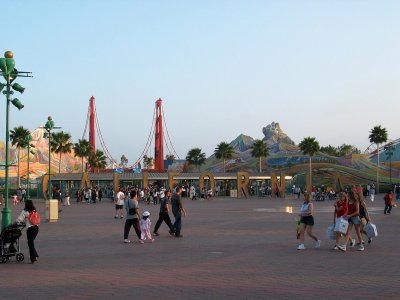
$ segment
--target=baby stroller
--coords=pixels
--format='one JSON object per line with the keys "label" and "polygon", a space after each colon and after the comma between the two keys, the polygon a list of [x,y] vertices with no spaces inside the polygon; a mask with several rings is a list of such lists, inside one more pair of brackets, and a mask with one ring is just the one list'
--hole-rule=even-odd
{"label": "baby stroller", "polygon": [[1,263],[7,263],[10,257],[15,256],[18,262],[22,262],[24,259],[24,255],[20,251],[20,246],[19,239],[22,234],[22,229],[26,226],[23,222],[22,224],[13,224],[9,226],[1,231],[0,240],[0,253]]}

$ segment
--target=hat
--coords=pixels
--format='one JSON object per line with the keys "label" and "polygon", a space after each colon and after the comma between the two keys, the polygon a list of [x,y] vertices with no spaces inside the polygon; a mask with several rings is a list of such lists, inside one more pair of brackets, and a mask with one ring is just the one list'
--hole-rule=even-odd
{"label": "hat", "polygon": [[146,217],[150,216],[150,212],[146,211],[144,211],[143,214],[144,217]]}

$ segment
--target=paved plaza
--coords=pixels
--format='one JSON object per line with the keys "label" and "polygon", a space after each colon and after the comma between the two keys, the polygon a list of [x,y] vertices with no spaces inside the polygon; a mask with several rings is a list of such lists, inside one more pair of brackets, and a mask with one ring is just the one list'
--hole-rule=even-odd
{"label": "paved plaza", "polygon": [[[326,239],[325,231],[332,221],[333,201],[315,202],[315,233],[322,241],[321,249],[313,249],[314,242],[306,237],[306,251],[298,251],[295,235],[295,218],[302,201],[291,198],[284,199],[254,198],[246,199],[216,198],[212,201],[183,199],[188,215],[183,221],[182,239],[174,238],[169,235],[165,223],[159,230],[160,235],[154,243],[137,244],[132,227],[130,237],[135,243],[123,244],[123,228],[125,220],[114,219],[114,206],[108,198],[99,204],[76,204],[72,198],[72,207],[62,207],[59,223],[42,222],[36,244],[40,257],[38,264],[30,265],[25,230],[21,239],[22,250],[26,257],[24,262],[18,264],[13,257],[8,263],[0,265],[0,299],[325,299],[399,299],[400,269],[399,210],[394,208],[391,215],[383,215],[383,195],[379,195],[373,203],[367,202],[371,208],[372,221],[377,225],[379,236],[361,252],[349,247],[346,253],[331,250],[335,242]],[[140,203],[140,211],[149,210],[154,227],[158,215],[158,206]],[[44,221],[44,203],[36,203]],[[13,207],[14,218],[22,207]]]}

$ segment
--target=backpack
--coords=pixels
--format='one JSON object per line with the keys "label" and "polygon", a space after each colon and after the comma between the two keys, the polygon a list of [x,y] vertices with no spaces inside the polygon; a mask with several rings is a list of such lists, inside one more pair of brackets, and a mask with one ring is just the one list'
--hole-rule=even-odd
{"label": "backpack", "polygon": [[29,221],[33,226],[41,224],[40,223],[40,217],[36,210],[33,211],[29,213],[29,218],[28,216]]}

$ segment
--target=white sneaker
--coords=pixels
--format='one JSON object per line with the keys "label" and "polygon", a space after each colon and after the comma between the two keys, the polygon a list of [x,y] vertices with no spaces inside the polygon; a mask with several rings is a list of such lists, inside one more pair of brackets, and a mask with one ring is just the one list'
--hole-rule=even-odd
{"label": "white sneaker", "polygon": [[321,244],[321,240],[318,240],[315,245],[316,250],[317,249],[320,248]]}
{"label": "white sneaker", "polygon": [[339,250],[338,246],[336,245],[331,249],[334,250]]}
{"label": "white sneaker", "polygon": [[304,244],[300,244],[297,248],[297,250],[305,250],[305,248]]}
{"label": "white sneaker", "polygon": [[346,245],[340,245],[339,244],[338,249],[344,252],[346,252]]}
{"label": "white sneaker", "polygon": [[128,239],[124,239],[124,243],[130,243],[132,242]]}
{"label": "white sneaker", "polygon": [[356,243],[355,239],[351,239],[350,242],[350,247],[354,247],[355,245],[355,241]]}
{"label": "white sneaker", "polygon": [[361,244],[359,245],[357,250],[360,251],[364,251],[364,246]]}

